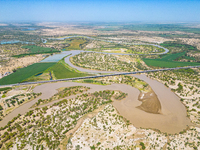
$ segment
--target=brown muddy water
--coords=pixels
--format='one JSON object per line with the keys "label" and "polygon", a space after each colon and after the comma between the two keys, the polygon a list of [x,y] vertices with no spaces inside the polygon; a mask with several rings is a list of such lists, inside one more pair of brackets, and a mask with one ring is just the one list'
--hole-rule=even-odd
{"label": "brown muddy water", "polygon": [[158,114],[149,113],[135,107],[135,98],[130,99],[128,98],[123,101],[115,101],[113,104],[120,114],[130,121],[135,127],[149,128],[156,129],[160,130],[161,132],[172,133],[170,134],[178,133],[183,130],[185,129],[192,124],[190,120],[187,116],[186,110],[185,106],[181,103],[180,98],[168,88],[166,87],[161,83],[155,80],[153,80],[149,78],[144,75],[133,75],[133,76],[145,81],[149,84],[157,96],[160,102],[161,106],[161,112],[162,113]]}
{"label": "brown muddy water", "polygon": [[[135,88],[128,85],[122,84],[115,84],[103,86],[104,85],[98,85],[81,83],[71,82],[66,82],[48,83],[39,85],[33,89],[34,93],[42,92],[42,95],[35,99],[31,101],[24,104],[13,111],[4,118],[0,123],[0,127],[4,126],[11,120],[19,114],[24,114],[29,111],[31,106],[39,99],[46,99],[52,96],[57,93],[57,89],[61,87],[80,86],[86,86],[92,88],[86,92],[92,93],[96,91],[109,90],[119,90],[125,93],[128,93],[128,96],[124,100],[118,101],[114,101],[112,104],[118,111],[122,116],[129,120],[136,127],[148,128],[157,129],[162,132],[173,133],[178,133],[184,129],[189,125],[191,125],[189,118],[186,117],[186,110],[184,105],[180,102],[180,98],[177,96],[169,89],[162,84],[155,80],[149,78],[144,75],[135,75],[133,76],[139,78],[147,82],[151,86],[157,97],[159,101],[161,106],[161,111],[159,105],[159,114],[151,113],[147,112],[141,109],[137,108],[139,106],[143,103],[137,99],[140,93],[138,89]],[[73,96],[69,98],[76,97]],[[49,105],[53,103],[52,101]]]}

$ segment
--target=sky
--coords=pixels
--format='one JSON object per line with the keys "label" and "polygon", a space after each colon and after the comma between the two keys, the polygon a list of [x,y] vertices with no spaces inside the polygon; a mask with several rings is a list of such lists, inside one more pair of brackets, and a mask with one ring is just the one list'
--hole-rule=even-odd
{"label": "sky", "polygon": [[89,21],[98,22],[132,22],[136,21],[151,22],[200,22],[200,0],[0,0],[0,22],[15,21],[44,21],[81,22],[85,22]]}

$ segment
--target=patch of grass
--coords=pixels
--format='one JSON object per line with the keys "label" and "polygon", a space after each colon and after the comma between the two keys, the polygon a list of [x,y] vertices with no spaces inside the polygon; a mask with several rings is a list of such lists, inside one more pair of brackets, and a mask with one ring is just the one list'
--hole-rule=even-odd
{"label": "patch of grass", "polygon": [[24,80],[22,81],[26,82],[30,82],[39,81],[46,80],[50,80],[50,77],[49,72],[43,72],[42,74],[38,76],[36,75],[31,76],[31,77]]}
{"label": "patch of grass", "polygon": [[78,50],[82,49],[82,45],[87,42],[87,40],[83,38],[77,38],[79,39],[75,38],[71,38],[73,39],[67,39],[66,42],[68,43],[69,41],[69,46],[64,49],[67,50]]}
{"label": "patch of grass", "polygon": [[168,54],[162,56],[161,60],[164,61],[172,61],[179,57],[184,56],[186,52],[182,52],[182,53]]}
{"label": "patch of grass", "polygon": [[[168,68],[180,67],[187,66],[195,66],[200,65],[200,63],[194,62],[184,62],[174,61],[180,58],[182,58],[186,57],[186,59],[188,59],[191,57],[185,56],[186,52],[185,50],[184,52],[172,54],[167,54],[162,56],[161,59],[154,59],[144,58],[143,61],[149,66],[159,67]],[[192,60],[195,58],[191,58]]]}
{"label": "patch of grass", "polygon": [[8,91],[13,89],[10,87],[6,87],[4,88],[0,88],[0,91]]}
{"label": "patch of grass", "polygon": [[183,51],[188,50],[196,50],[198,49],[194,46],[186,44],[179,43],[170,41],[167,41],[161,44],[160,45],[167,48],[173,48],[173,47],[182,49]]}
{"label": "patch of grass", "polygon": [[5,98],[7,96],[4,94],[3,93],[2,98]]}
{"label": "patch of grass", "polygon": [[182,57],[185,59],[192,60],[197,60],[193,57],[185,56]]}
{"label": "patch of grass", "polygon": [[88,76],[88,74],[86,73],[81,73],[74,71],[76,70],[71,69],[65,65],[61,62],[59,62],[53,66],[49,69],[48,70],[52,72],[53,72],[53,73],[57,80],[58,79],[71,78],[75,77],[79,77]]}
{"label": "patch of grass", "polygon": [[106,83],[102,81],[91,79],[87,79],[83,80],[76,81],[74,82],[83,83],[88,83],[100,85],[111,85],[108,83]]}
{"label": "patch of grass", "polygon": [[17,83],[23,82],[24,80],[32,76],[44,71],[48,68],[54,65],[56,63],[36,63],[34,64],[33,64],[27,67],[19,69],[15,72],[7,76],[0,79],[0,85],[12,84]]}
{"label": "patch of grass", "polygon": [[159,59],[150,59],[144,58],[143,61],[149,66],[159,67],[166,68],[182,67],[183,66],[196,66],[200,65],[200,63],[190,62],[184,62],[170,61],[166,61]]}

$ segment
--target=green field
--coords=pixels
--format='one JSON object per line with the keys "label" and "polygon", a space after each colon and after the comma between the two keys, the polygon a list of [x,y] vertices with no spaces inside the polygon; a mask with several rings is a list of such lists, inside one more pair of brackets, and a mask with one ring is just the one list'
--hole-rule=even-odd
{"label": "green field", "polygon": [[71,78],[75,77],[79,77],[88,76],[88,74],[84,73],[80,73],[75,71],[75,70],[69,68],[64,64],[60,62],[59,62],[53,66],[49,69],[48,70],[52,72],[53,72],[53,73],[57,80],[58,79]]}
{"label": "green field", "polygon": [[159,45],[169,48],[170,47],[178,47],[185,51],[179,53],[175,53],[162,55],[163,56],[159,59],[155,59],[143,58],[143,61],[149,66],[155,67],[170,68],[186,66],[195,66],[200,65],[200,63],[194,62],[186,62],[176,61],[179,60],[184,59],[191,60],[195,60],[195,58],[191,57],[189,57],[185,55],[187,50],[196,50],[196,47],[191,46],[191,45],[175,43],[171,42],[165,42],[162,44]]}
{"label": "green field", "polygon": [[168,41],[165,42],[161,44],[160,45],[167,48],[173,48],[174,47],[182,49],[182,51],[192,50],[196,50],[198,49],[194,46],[186,44],[179,43]]}
{"label": "green field", "polygon": [[24,68],[19,69],[15,72],[7,76],[0,79],[0,85],[12,84],[17,83],[24,82],[22,81],[32,76],[42,72],[44,71],[55,64],[56,63],[36,63],[34,64]]}
{"label": "green field", "polygon": [[159,67],[164,68],[172,68],[176,67],[189,66],[196,66],[200,65],[200,63],[192,62],[186,62],[170,61],[164,61],[160,59],[150,59],[144,58],[143,61],[149,66]]}
{"label": "green field", "polygon": [[179,57],[184,56],[186,52],[182,52],[182,53],[168,54],[162,56],[161,60],[164,61],[172,61]]}
{"label": "green field", "polygon": [[158,36],[159,36],[167,38],[190,38],[190,36],[186,34],[171,34],[161,33],[163,34],[158,34]]}
{"label": "green field", "polygon": [[28,45],[26,46],[22,46],[22,48],[28,49],[28,53],[17,55],[12,56],[15,57],[21,57],[29,55],[41,54],[50,53],[61,52],[57,50],[52,48],[42,47],[37,46],[33,45]]}
{"label": "green field", "polygon": [[83,38],[77,38],[79,39],[75,38],[71,38],[73,39],[67,39],[66,42],[69,43],[69,46],[64,49],[67,50],[79,50],[83,48],[81,46],[85,43],[88,41],[87,40]]}

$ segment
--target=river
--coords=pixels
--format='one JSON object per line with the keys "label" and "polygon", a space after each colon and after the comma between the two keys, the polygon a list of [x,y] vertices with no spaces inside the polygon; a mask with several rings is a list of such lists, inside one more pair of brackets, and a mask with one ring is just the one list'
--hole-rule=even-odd
{"label": "river", "polygon": [[[33,91],[37,93],[42,91],[42,95],[35,99],[22,105],[14,110],[3,119],[0,123],[0,127],[6,126],[7,122],[11,120],[19,114],[24,114],[29,111],[31,106],[39,99],[46,99],[52,97],[56,93],[58,88],[62,87],[79,86],[86,86],[92,88],[86,92],[92,93],[96,91],[109,90],[119,90],[123,92],[128,93],[128,96],[124,100],[120,101],[114,101],[113,106],[117,109],[119,113],[127,119],[130,120],[133,125],[137,127],[148,128],[154,128],[159,130],[163,132],[172,133],[178,133],[184,129],[189,125],[191,125],[190,121],[188,117],[186,117],[186,110],[184,106],[180,101],[180,98],[175,95],[171,90],[159,82],[155,80],[149,78],[144,75],[135,75],[133,76],[143,80],[149,84],[152,88],[158,97],[161,104],[161,114],[156,114],[148,113],[144,111],[137,108],[141,103],[138,99],[138,95],[140,94],[139,90],[135,88],[128,85],[122,84],[114,84],[105,86],[101,85],[90,84],[82,83],[70,82],[66,82],[48,83],[36,86]],[[50,102],[47,106],[52,104],[55,102]],[[75,97],[74,95],[69,98]]]}
{"label": "river", "polygon": [[[135,88],[128,85],[122,84],[115,84],[103,86],[103,85],[88,84],[84,83],[66,82],[48,83],[36,86],[33,91],[37,93],[42,92],[42,95],[33,100],[26,103],[17,108],[7,115],[0,123],[0,127],[4,126],[11,120],[19,114],[24,114],[30,110],[30,107],[38,101],[38,99],[48,99],[56,93],[58,88],[62,87],[79,86],[86,86],[92,88],[86,92],[92,93],[96,91],[109,90],[119,90],[129,95],[123,100],[119,101],[113,101],[113,106],[117,109],[119,113],[127,119],[131,121],[131,122],[135,127],[150,128],[157,129],[163,132],[172,133],[178,133],[184,129],[188,126],[192,125],[189,118],[187,116],[186,110],[184,105],[180,102],[180,98],[168,88],[161,83],[155,80],[153,80],[144,75],[133,75],[133,76],[145,81],[149,84],[157,96],[160,102],[161,106],[161,113],[157,114],[149,113],[137,108],[142,102],[138,100],[138,95],[140,94],[139,90]],[[120,73],[113,71],[103,71],[91,70],[78,67],[73,65],[69,60],[70,57],[79,54],[82,50],[76,51],[69,51],[63,54],[68,55],[69,53],[73,54],[65,58],[65,62],[74,68],[78,70],[83,72],[94,73]],[[45,105],[50,105],[55,102],[51,102]],[[75,97],[74,95],[69,98]]]}

